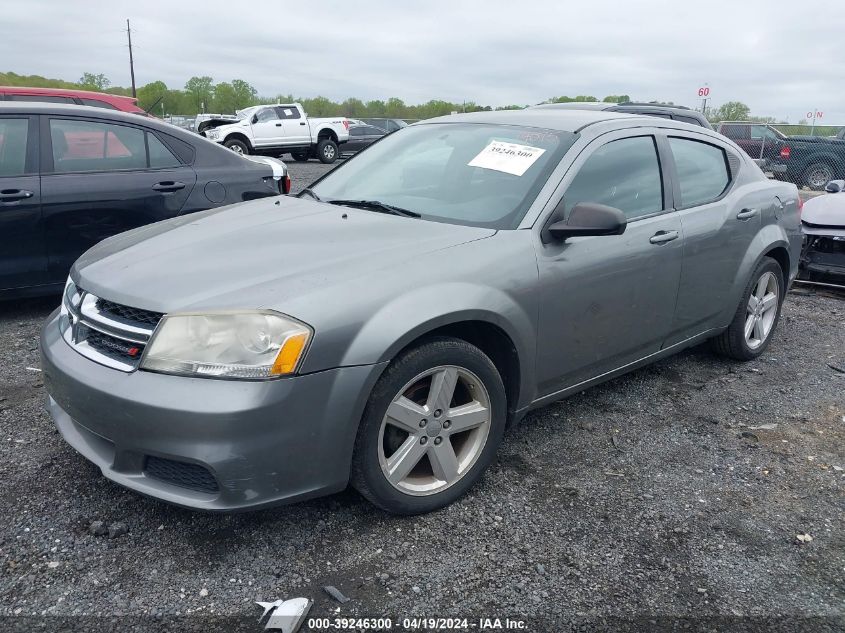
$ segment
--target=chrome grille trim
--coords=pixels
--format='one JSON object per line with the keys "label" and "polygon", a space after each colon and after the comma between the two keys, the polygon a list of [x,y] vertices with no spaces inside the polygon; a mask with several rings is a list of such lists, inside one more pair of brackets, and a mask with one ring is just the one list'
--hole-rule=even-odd
{"label": "chrome grille trim", "polygon": [[137,343],[146,344],[156,326],[137,326],[111,319],[97,307],[98,297],[87,292],[83,297],[80,309],[82,321],[91,328],[114,337]]}
{"label": "chrome grille trim", "polygon": [[[97,308],[99,297],[76,287],[70,280],[64,294],[59,322],[59,326],[62,337],[75,351],[91,360],[107,367],[128,373],[137,369],[142,355],[143,349],[150,340],[157,325],[142,323],[134,324],[113,319]],[[95,331],[113,340],[116,346],[141,347],[136,359],[126,360],[115,358],[121,353],[106,354],[88,343],[87,338],[90,331]]]}

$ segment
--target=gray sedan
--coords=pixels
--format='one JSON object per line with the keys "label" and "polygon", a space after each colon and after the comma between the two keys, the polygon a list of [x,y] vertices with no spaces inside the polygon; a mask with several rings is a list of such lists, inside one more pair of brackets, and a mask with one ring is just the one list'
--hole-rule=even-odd
{"label": "gray sedan", "polygon": [[191,508],[222,510],[251,508],[330,494],[351,484],[374,504],[391,512],[411,514],[438,509],[458,499],[481,477],[502,441],[504,430],[534,409],[707,340],[728,357],[746,361],[761,354],[771,342],[785,292],[796,275],[801,239],[796,186],[770,181],[736,145],[711,131],[673,121],[604,112],[535,110],[468,114],[435,119],[395,132],[295,197],[259,200],[154,224],[106,240],[83,255],[73,267],[61,305],[44,326],[41,345],[49,411],[65,439],[110,479],[139,492]]}

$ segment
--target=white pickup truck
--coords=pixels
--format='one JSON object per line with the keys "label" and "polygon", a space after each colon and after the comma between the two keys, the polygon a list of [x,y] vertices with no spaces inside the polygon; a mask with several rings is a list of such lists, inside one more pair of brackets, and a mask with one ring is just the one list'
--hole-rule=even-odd
{"label": "white pickup truck", "polygon": [[345,117],[308,118],[300,103],[253,106],[237,111],[237,121],[223,118],[204,121],[199,133],[241,154],[261,154],[275,156],[289,152],[295,160],[305,161],[312,157],[318,158],[322,163],[333,163],[339,155],[339,146],[349,140],[349,122]]}

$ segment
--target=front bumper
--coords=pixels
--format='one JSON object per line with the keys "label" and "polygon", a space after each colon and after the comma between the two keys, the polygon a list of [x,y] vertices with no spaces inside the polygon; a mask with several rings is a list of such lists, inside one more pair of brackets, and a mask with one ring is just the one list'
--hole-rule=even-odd
{"label": "front bumper", "polygon": [[172,376],[142,371],[123,373],[95,363],[73,350],[59,334],[56,310],[48,320],[41,334],[42,365],[49,412],[65,440],[85,457],[97,465],[106,477],[135,491],[182,506],[206,510],[232,510],[249,509],[333,493],[346,487],[357,428],[368,395],[384,364],[342,368],[271,381],[233,381]]}
{"label": "front bumper", "polygon": [[845,235],[828,236],[815,233],[806,234],[806,240],[800,257],[798,278],[802,280],[839,285],[845,285]]}

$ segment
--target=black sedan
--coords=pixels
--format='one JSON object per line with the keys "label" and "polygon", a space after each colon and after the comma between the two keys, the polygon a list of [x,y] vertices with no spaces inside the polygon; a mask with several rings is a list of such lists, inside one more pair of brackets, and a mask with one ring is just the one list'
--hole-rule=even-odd
{"label": "black sedan", "polygon": [[349,129],[349,141],[341,146],[342,154],[355,153],[367,147],[387,134],[386,130],[370,125],[358,125],[352,124]]}
{"label": "black sedan", "polygon": [[91,246],[111,235],[164,219],[237,202],[287,193],[290,183],[284,163],[270,159],[249,160],[199,136],[150,118],[91,107],[33,103],[0,103],[0,298],[45,294],[60,290],[74,261]]}

